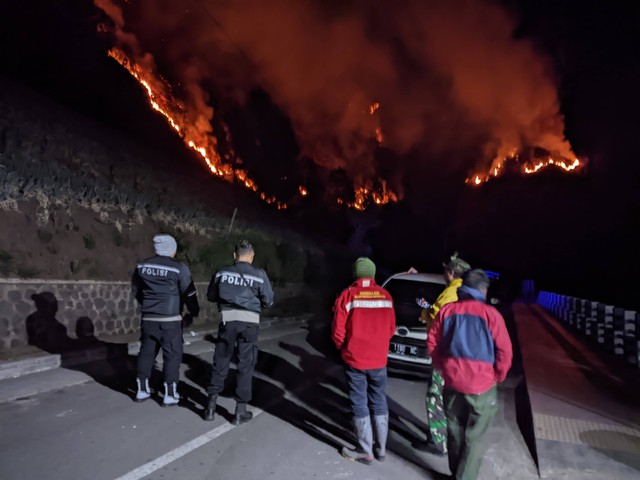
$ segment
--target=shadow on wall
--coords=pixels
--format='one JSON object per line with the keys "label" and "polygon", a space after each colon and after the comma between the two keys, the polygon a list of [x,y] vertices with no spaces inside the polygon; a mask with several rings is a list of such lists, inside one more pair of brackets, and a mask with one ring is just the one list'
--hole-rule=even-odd
{"label": "shadow on wall", "polygon": [[62,367],[82,372],[90,376],[97,382],[121,393],[132,394],[131,385],[134,377],[136,357],[128,355],[128,344],[124,343],[120,344],[101,341],[95,337],[95,331],[93,322],[89,317],[83,316],[76,321],[76,339],[69,337],[66,326],[56,319],[59,308],[59,303],[55,295],[51,292],[41,292],[31,296],[37,310],[26,318],[26,327],[29,344],[37,347],[49,353],[60,355]]}

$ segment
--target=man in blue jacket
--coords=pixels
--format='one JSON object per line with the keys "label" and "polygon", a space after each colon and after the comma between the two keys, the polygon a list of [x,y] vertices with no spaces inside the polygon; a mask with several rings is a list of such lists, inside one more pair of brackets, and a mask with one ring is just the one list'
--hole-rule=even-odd
{"label": "man in blue jacket", "polygon": [[132,278],[132,293],[141,306],[142,317],[141,326],[141,344],[137,366],[137,390],[135,401],[141,402],[149,398],[151,394],[149,380],[157,354],[162,347],[163,354],[164,395],[163,406],[177,405],[180,397],[177,391],[177,384],[179,380],[179,369],[183,354],[182,320],[181,312],[183,303],[194,317],[199,313],[197,294],[188,266],[174,259],[177,249],[176,239],[169,235],[156,235],[153,240],[156,255],[146,259],[137,265]]}
{"label": "man in blue jacket", "polygon": [[236,349],[238,354],[235,416],[232,423],[236,425],[250,421],[253,417],[252,412],[247,412],[246,407],[252,396],[252,377],[257,358],[257,340],[261,309],[273,305],[274,295],[272,287],[265,271],[252,265],[255,253],[252,245],[247,240],[243,240],[236,245],[234,254],[235,264],[220,269],[213,277],[207,291],[208,301],[217,302],[222,318],[218,330],[218,337],[214,354],[211,382],[207,388],[209,398],[204,417],[205,421],[213,421],[218,395],[222,392],[232,356]]}

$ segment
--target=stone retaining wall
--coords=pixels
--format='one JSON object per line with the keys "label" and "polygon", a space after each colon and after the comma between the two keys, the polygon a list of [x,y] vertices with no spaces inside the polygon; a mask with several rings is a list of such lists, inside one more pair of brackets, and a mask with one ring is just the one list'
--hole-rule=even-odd
{"label": "stone retaining wall", "polygon": [[[54,325],[61,332],[60,324],[66,328],[66,335],[71,338],[134,333],[139,330],[140,318],[138,307],[132,296],[129,282],[38,280],[0,279],[0,349],[7,349],[29,344],[29,336],[42,335],[64,335],[55,331]],[[205,300],[208,283],[196,283],[201,310],[200,316],[193,321],[194,325],[218,322],[219,316],[215,305]],[[275,287],[276,304],[302,294],[304,289],[304,284],[296,284],[283,287]]]}

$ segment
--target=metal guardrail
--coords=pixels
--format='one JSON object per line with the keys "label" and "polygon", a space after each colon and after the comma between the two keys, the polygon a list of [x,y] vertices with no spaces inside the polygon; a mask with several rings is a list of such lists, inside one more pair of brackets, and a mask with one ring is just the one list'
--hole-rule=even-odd
{"label": "metal guardrail", "polygon": [[537,298],[537,303],[552,313],[573,330],[600,346],[604,350],[622,358],[627,362],[640,368],[640,312],[631,311],[601,303],[544,291],[540,291]]}

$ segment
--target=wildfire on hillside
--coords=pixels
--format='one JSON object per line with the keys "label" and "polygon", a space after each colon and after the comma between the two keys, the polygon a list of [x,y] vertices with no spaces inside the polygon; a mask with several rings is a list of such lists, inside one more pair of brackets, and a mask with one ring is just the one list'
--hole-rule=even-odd
{"label": "wildfire on hillside", "polygon": [[520,172],[524,174],[534,174],[550,166],[553,166],[567,172],[578,171],[585,166],[585,162],[575,157],[571,160],[555,154],[547,152],[541,156],[533,156],[528,160],[522,161],[520,152],[514,148],[509,154],[501,158],[496,158],[489,169],[484,172],[476,172],[468,177],[464,182],[473,186],[478,186],[489,181],[493,178],[497,177],[503,174],[505,170],[505,165],[509,163],[518,163]]}
{"label": "wildfire on hillside", "polygon": [[370,184],[356,187],[355,192],[355,197],[353,202],[346,202],[339,197],[338,202],[340,204],[346,203],[351,208],[362,211],[366,209],[370,204],[383,205],[393,202],[394,203],[398,201],[398,197],[393,191],[389,189],[385,181],[381,180],[378,189]]}
{"label": "wildfire on hillside", "polygon": [[[127,70],[140,84],[146,92],[149,102],[153,109],[162,115],[173,129],[180,135],[186,145],[200,155],[212,173],[229,181],[234,181],[248,189],[257,193],[262,200],[269,204],[273,204],[279,209],[287,209],[287,203],[278,200],[275,196],[270,196],[261,191],[255,181],[250,178],[246,170],[235,168],[228,163],[224,163],[218,152],[216,138],[209,133],[200,131],[190,119],[188,112],[184,105],[172,96],[169,86],[160,78],[130,59],[124,51],[115,47],[109,50],[109,55]],[[377,189],[370,186],[360,186],[354,188],[354,202],[347,202],[339,198],[337,204],[344,204],[357,210],[363,210],[370,205],[381,205],[398,201],[397,195],[388,188],[384,180],[378,180],[382,187]],[[378,126],[373,134],[380,145],[382,142],[382,131]],[[373,115],[380,106],[377,102],[370,106],[369,114]],[[308,194],[306,187],[300,186],[298,190],[300,195],[305,198]],[[235,160],[235,153],[231,150],[225,156],[225,160]],[[229,128],[224,125],[227,143],[231,145]]]}
{"label": "wildfire on hillside", "polygon": [[[171,95],[169,86],[163,81],[147,71],[140,65],[131,60],[122,50],[115,47],[109,50],[108,54],[128,71],[144,88],[151,106],[166,119],[169,124],[180,136],[186,145],[200,155],[212,173],[229,181],[235,181],[246,188],[257,193],[262,200],[269,204],[273,204],[279,209],[287,209],[287,204],[278,200],[273,196],[269,196],[259,190],[258,185],[250,178],[245,170],[234,168],[229,164],[223,162],[217,150],[217,142],[215,137],[208,133],[199,131],[191,120],[185,107]],[[229,138],[228,128],[224,129]]]}

